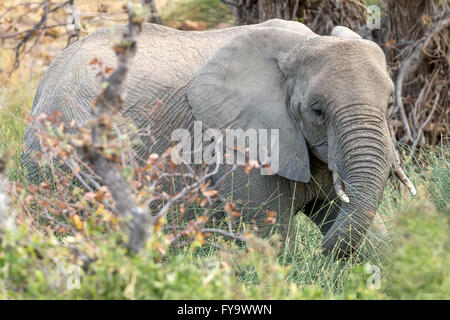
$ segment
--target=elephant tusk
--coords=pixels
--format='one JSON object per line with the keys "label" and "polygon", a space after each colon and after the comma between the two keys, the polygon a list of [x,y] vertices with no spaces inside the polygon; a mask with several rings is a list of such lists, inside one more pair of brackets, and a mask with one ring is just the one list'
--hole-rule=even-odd
{"label": "elephant tusk", "polygon": [[400,167],[396,167],[398,168],[395,168],[394,172],[397,178],[408,188],[412,195],[416,195],[417,193],[417,192],[414,186],[406,175]]}
{"label": "elephant tusk", "polygon": [[339,174],[335,171],[332,171],[332,174],[334,187],[336,194],[341,201],[345,203],[350,203],[349,197],[346,195],[342,181],[338,175]]}

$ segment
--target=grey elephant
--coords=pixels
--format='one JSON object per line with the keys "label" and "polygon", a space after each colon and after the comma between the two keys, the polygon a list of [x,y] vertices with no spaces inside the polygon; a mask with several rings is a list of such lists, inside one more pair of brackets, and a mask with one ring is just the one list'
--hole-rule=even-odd
{"label": "grey elephant", "polygon": [[[270,20],[260,24],[200,32],[181,31],[146,23],[138,39],[138,51],[132,62],[126,85],[124,115],[139,128],[141,144],[138,154],[144,159],[154,152],[163,152],[170,144],[171,133],[178,127],[193,131],[194,121],[201,121],[207,128],[275,129],[279,131],[279,168],[276,174],[264,175],[254,169],[249,176],[241,170],[225,178],[221,192],[241,202],[247,215],[263,217],[268,209],[276,211],[284,236],[288,238],[292,214],[302,209],[319,227],[324,236],[322,246],[326,254],[336,247],[340,254],[347,255],[359,247],[374,219],[390,170],[415,193],[414,188],[402,171],[387,124],[392,109],[394,86],[388,74],[384,54],[378,46],[344,27],[336,27],[330,36],[318,36],[302,23],[280,20]],[[111,45],[127,28],[117,27],[113,35],[109,29],[98,30],[64,50],[53,62],[41,80],[31,111],[31,115],[60,111],[66,124],[74,120],[81,126],[89,120],[92,100],[98,96],[102,86],[96,79],[97,70],[89,64],[95,58],[102,60],[105,65],[115,67],[116,61]],[[25,132],[24,164],[31,176],[38,173],[30,155],[41,147],[32,127]],[[223,165],[215,179],[219,180],[227,166]],[[150,130],[155,139],[147,138]]]}

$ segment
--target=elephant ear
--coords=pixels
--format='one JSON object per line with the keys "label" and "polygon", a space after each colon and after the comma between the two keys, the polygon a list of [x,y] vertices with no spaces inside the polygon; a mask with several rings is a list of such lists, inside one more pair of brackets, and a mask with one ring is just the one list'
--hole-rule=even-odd
{"label": "elephant ear", "polygon": [[[288,111],[289,93],[287,76],[282,64],[293,47],[305,39],[306,35],[279,28],[265,28],[261,27],[247,32],[236,37],[218,51],[205,65],[193,81],[187,92],[187,97],[195,118],[203,123],[204,127],[222,130],[227,128],[244,130],[253,129],[279,129],[279,139],[278,144],[279,150],[278,169],[277,174],[286,178],[297,181],[306,182],[310,181],[310,168],[308,150],[305,140],[295,121]],[[272,149],[269,144],[266,150],[274,150],[272,140]]]}

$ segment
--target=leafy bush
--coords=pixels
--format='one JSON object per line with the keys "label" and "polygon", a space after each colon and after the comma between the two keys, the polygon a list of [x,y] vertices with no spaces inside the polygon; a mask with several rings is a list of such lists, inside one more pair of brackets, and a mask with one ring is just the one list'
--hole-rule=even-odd
{"label": "leafy bush", "polygon": [[[102,299],[421,299],[446,299],[450,290],[450,278],[447,271],[449,260],[449,225],[448,214],[449,202],[440,193],[430,197],[427,192],[438,170],[444,170],[444,165],[448,159],[434,156],[431,152],[428,157],[430,167],[425,168],[412,177],[420,191],[418,199],[407,199],[392,185],[388,186],[384,202],[379,211],[388,220],[392,237],[387,254],[379,252],[361,261],[355,258],[344,261],[337,261],[320,254],[320,235],[315,226],[302,216],[297,217],[298,235],[294,253],[280,246],[280,242],[275,239],[262,240],[253,237],[246,247],[239,247],[220,237],[215,240],[218,245],[226,243],[232,252],[223,251],[197,242],[176,251],[168,247],[165,233],[160,230],[155,236],[147,241],[145,249],[138,255],[128,255],[122,245],[126,236],[117,228],[107,232],[92,220],[85,223],[85,236],[68,234],[56,236],[46,228],[32,229],[33,224],[23,217],[21,226],[3,235],[0,246],[0,298],[9,299],[49,298]],[[370,278],[373,273],[367,268],[374,265],[382,270],[380,288],[370,286]],[[448,185],[450,178],[447,170],[439,179],[441,185]]]}
{"label": "leafy bush", "polygon": [[393,227],[396,231],[393,247],[386,259],[385,264],[387,275],[385,283],[385,289],[393,299],[448,299],[450,290],[450,276],[447,270],[450,260],[449,224],[448,213],[436,211],[430,202],[425,200],[414,204],[411,208],[399,213]]}

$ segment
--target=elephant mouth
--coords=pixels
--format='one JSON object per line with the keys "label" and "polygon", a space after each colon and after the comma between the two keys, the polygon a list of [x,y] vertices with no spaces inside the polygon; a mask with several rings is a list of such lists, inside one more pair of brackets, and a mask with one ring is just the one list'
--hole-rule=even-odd
{"label": "elephant mouth", "polygon": [[326,156],[328,152],[328,142],[325,138],[323,141],[313,144],[311,144],[310,148],[314,157],[325,163],[329,162]]}

